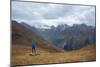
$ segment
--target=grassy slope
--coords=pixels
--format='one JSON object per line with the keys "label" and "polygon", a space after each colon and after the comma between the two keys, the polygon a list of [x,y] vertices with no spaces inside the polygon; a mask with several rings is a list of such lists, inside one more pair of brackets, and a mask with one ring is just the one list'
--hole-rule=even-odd
{"label": "grassy slope", "polygon": [[79,50],[67,51],[60,52],[56,52],[54,49],[54,51],[52,50],[46,51],[49,49],[44,50],[44,49],[38,47],[37,49],[37,53],[40,55],[32,56],[28,55],[31,53],[31,48],[30,47],[20,46],[14,46],[13,44],[12,48],[13,46],[12,51],[13,51],[12,54],[12,64],[17,65],[21,65],[34,64],[38,64],[53,63],[58,63],[69,62],[82,61],[86,61],[90,60],[88,61],[95,60],[96,60],[96,49],[95,45],[90,45],[83,48]]}

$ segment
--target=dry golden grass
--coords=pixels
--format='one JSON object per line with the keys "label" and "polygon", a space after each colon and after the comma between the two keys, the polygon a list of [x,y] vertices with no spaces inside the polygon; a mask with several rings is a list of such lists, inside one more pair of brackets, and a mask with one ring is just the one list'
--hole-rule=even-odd
{"label": "dry golden grass", "polygon": [[96,46],[94,45],[91,45],[87,46],[79,50],[68,51],[58,52],[53,51],[55,52],[53,52],[47,51],[41,48],[38,48],[36,49],[38,54],[39,55],[33,56],[28,55],[31,53],[31,48],[30,47],[20,46],[13,46],[12,49],[12,65],[20,65],[35,64],[44,64],[48,63],[46,64],[53,63],[57,63],[70,62],[85,61],[91,61],[96,60]]}

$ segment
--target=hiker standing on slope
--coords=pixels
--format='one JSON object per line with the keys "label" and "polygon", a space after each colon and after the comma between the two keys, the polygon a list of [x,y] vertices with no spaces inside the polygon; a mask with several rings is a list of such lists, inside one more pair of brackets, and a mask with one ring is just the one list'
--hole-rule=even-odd
{"label": "hiker standing on slope", "polygon": [[36,55],[36,43],[33,39],[32,42],[32,55]]}

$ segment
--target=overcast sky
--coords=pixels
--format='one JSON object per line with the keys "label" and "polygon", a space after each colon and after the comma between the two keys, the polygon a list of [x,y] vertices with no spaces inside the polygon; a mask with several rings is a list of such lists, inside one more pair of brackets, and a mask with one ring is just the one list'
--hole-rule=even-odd
{"label": "overcast sky", "polygon": [[52,25],[56,26],[60,24],[66,24],[70,25],[77,24],[81,24],[83,23],[89,25],[95,26],[95,8],[94,6],[90,6],[74,5],[68,5],[58,4],[42,3],[26,2],[24,2],[12,1],[12,20],[16,20],[20,22],[24,22],[30,25],[37,27],[45,27],[52,26]]}

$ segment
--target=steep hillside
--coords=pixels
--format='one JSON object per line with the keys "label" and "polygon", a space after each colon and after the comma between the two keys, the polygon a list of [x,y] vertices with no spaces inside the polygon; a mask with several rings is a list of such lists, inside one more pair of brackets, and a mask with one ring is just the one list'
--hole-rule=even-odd
{"label": "steep hillside", "polygon": [[12,44],[14,45],[18,45],[23,46],[21,45],[25,46],[23,45],[28,46],[32,47],[31,46],[31,40],[34,39],[37,43],[37,45],[35,46],[47,49],[54,50],[56,51],[56,47],[52,46],[47,42],[45,41],[47,40],[42,39],[35,34],[34,33],[33,31],[22,25],[16,21],[12,21]]}
{"label": "steep hillside", "polygon": [[[36,35],[29,29],[19,23],[15,22],[17,21],[12,21],[12,39],[13,41],[12,42],[16,44],[17,43],[19,43],[29,44],[32,39],[36,40],[38,43],[41,42],[43,43],[41,39],[40,41],[40,38]],[[25,42],[26,42],[27,43],[25,43]]]}

